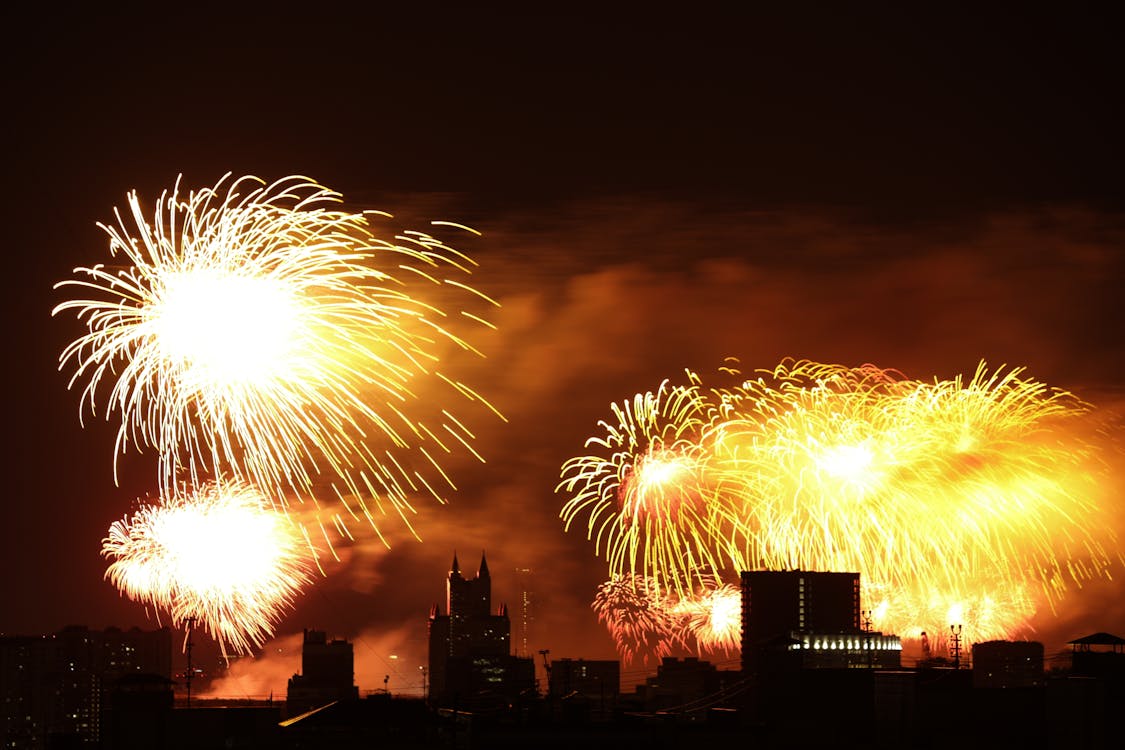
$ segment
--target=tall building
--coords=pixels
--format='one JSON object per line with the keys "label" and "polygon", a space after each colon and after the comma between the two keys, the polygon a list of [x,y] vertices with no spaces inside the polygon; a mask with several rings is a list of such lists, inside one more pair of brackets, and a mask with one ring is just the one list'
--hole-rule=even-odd
{"label": "tall building", "polygon": [[104,725],[113,709],[114,688],[119,681],[139,675],[155,676],[168,682],[171,671],[171,634],[168,628],[145,632],[135,627],[125,632],[114,627],[99,631],[80,626],[71,626],[50,635],[0,637],[0,748],[31,750],[68,744],[94,747],[102,741]]}
{"label": "tall building", "polygon": [[860,629],[860,574],[848,572],[779,571],[759,570],[741,572],[742,602],[742,665],[744,673],[753,674],[758,670],[762,658],[789,663],[802,668],[851,668],[855,667],[896,668],[900,666],[901,642],[899,637]]}
{"label": "tall building", "polygon": [[513,645],[516,655],[524,657],[532,656],[532,652],[529,645],[531,638],[531,632],[535,614],[534,571],[529,568],[515,568],[518,597],[517,618],[513,640]]}
{"label": "tall building", "polygon": [[486,558],[484,552],[475,578],[467,579],[462,575],[456,553],[446,583],[446,613],[442,613],[436,603],[431,609],[429,621],[429,698],[437,703],[470,702],[487,695],[510,696],[534,687],[534,662],[529,658],[519,658],[511,655],[511,625],[506,604],[501,604],[493,615],[491,609],[491,579]]}
{"label": "tall building", "polygon": [[305,629],[304,634],[301,659],[301,673],[292,675],[288,683],[286,710],[288,715],[292,717],[321,706],[337,701],[358,698],[358,689],[354,682],[354,652],[352,644],[344,639],[328,639],[324,631]]}

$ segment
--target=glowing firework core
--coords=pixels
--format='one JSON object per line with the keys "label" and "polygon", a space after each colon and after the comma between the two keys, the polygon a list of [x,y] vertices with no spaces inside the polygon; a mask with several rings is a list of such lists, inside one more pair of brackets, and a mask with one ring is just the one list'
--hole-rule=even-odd
{"label": "glowing firework core", "polygon": [[253,646],[261,645],[293,598],[309,582],[302,538],[285,515],[274,510],[262,495],[247,486],[210,486],[143,508],[131,517],[113,524],[103,544],[103,555],[113,560],[105,574],[123,593],[135,600],[145,601],[169,613],[175,626],[194,619],[213,635],[225,652],[228,646],[240,653],[249,653]]}
{"label": "glowing firework core", "polygon": [[283,285],[271,279],[241,276],[225,276],[210,270],[171,275],[159,299],[154,303],[152,316],[156,339],[170,366],[184,368],[185,378],[200,388],[262,384],[288,372],[288,356],[296,347],[295,339],[299,318],[297,302]]}
{"label": "glowing firework core", "polygon": [[639,518],[651,517],[669,521],[674,521],[683,504],[691,500],[684,496],[685,480],[693,469],[689,460],[670,451],[654,450],[642,458],[637,469],[628,472],[621,491],[622,513]]}

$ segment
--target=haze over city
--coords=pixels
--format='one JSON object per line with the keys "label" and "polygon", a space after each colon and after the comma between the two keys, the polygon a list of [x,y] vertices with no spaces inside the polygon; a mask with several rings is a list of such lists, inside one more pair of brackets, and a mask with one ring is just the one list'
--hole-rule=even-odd
{"label": "haze over city", "polygon": [[[178,178],[189,188],[211,187],[227,172],[272,179],[302,173],[343,194],[347,208],[394,214],[371,222],[375,233],[427,228],[433,219],[461,223],[481,232],[442,235],[478,263],[471,282],[501,305],[473,339],[483,358],[450,351],[450,365],[504,414],[473,413],[470,428],[484,463],[459,455],[442,462],[456,485],[446,504],[419,502],[412,520],[421,542],[393,515],[378,526],[388,545],[362,525],[295,602],[257,658],[222,689],[254,698],[285,689],[305,628],[320,628],[355,642],[357,684],[375,690],[391,670],[395,688],[417,690],[431,603],[441,602],[453,552],[474,563],[487,551],[496,602],[518,603],[517,569],[532,569],[537,611],[527,648],[563,657],[617,658],[614,643],[589,606],[607,570],[581,527],[563,532],[560,469],[610,415],[610,405],[683,377],[685,368],[709,376],[734,358],[746,374],[792,357],[856,367],[869,363],[924,381],[972,374],[979,362],[1016,368],[1091,405],[1104,469],[1095,482],[1121,549],[1121,417],[1125,408],[1119,294],[1123,281],[1121,49],[1096,13],[947,16],[865,10],[793,16],[755,11],[681,17],[512,15],[460,9],[426,19],[393,13],[295,19],[236,12],[220,20],[187,12],[159,20],[85,8],[62,20],[33,15],[5,55],[15,88],[7,201],[15,267],[10,275],[13,348],[5,372],[12,427],[6,454],[9,520],[0,632],[46,634],[70,624],[158,627],[156,613],[124,597],[105,579],[101,543],[109,527],[156,493],[157,456],[131,449],[114,460],[115,423],[79,413],[80,389],[69,389],[57,357],[83,327],[72,317],[50,315],[66,295],[52,287],[78,267],[108,261],[105,224],[134,188],[150,204]],[[1055,607],[1040,610],[1012,634],[1041,640],[1050,654],[1087,632],[1125,633],[1125,576],[1118,557],[1111,574],[1071,587]]]}

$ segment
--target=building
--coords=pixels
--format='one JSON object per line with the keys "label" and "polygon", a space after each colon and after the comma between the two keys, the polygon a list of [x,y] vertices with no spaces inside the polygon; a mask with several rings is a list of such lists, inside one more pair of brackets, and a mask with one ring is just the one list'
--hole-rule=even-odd
{"label": "building", "polygon": [[1125,638],[1105,632],[1097,632],[1068,642],[1072,646],[1070,672],[1051,677],[1047,682],[1048,704],[1051,708],[1048,728],[1051,748],[1119,748],[1125,733],[1120,707],[1125,705]]}
{"label": "building", "polygon": [[305,629],[301,659],[301,672],[292,676],[288,682],[286,709],[288,715],[292,717],[332,702],[358,698],[358,689],[354,682],[354,653],[352,644],[344,639],[328,639],[324,631]]}
{"label": "building", "polygon": [[0,747],[27,750],[71,744],[90,746],[102,742],[105,726],[112,711],[116,684],[121,680],[145,674],[168,682],[171,676],[171,631],[167,628],[147,632],[136,628],[125,631],[113,627],[100,631],[81,626],[70,626],[50,635],[0,637]]}
{"label": "building", "polygon": [[[746,685],[744,706],[752,720],[778,736],[798,737],[809,746],[834,745],[841,726],[882,726],[899,739],[905,731],[900,716],[893,722],[887,714],[910,705],[903,685],[888,683],[884,676],[901,665],[901,639],[861,628],[860,575],[852,572],[772,571],[742,571],[742,664]],[[809,707],[815,707],[816,722],[809,722]]]}
{"label": "building", "polygon": [[137,674],[123,677],[117,681],[111,693],[113,708],[102,728],[102,746],[116,750],[150,750],[169,747],[173,737],[182,734],[171,727],[174,701],[174,686],[171,680],[151,674]]}
{"label": "building", "polygon": [[620,662],[616,660],[592,660],[563,658],[551,661],[548,673],[548,695],[552,698],[582,706],[582,713],[594,721],[608,721],[616,710],[620,695]]}
{"label": "building", "polygon": [[564,658],[551,661],[549,673],[549,695],[560,696],[576,692],[592,698],[601,698],[608,695],[617,696],[620,692],[620,662],[616,660],[593,660]]}
{"label": "building", "polygon": [[447,579],[446,613],[441,613],[439,605],[432,606],[429,621],[429,699],[439,705],[463,705],[485,702],[491,697],[505,700],[535,689],[534,660],[511,655],[511,625],[506,605],[501,604],[493,615],[491,603],[491,580],[486,558],[483,552],[477,576],[469,580],[462,575],[456,553]]}
{"label": "building", "polygon": [[862,629],[860,623],[860,577],[858,573],[759,570],[741,572],[742,604],[742,667],[745,674],[753,674],[765,666],[762,660],[770,660],[770,670],[785,666],[808,669],[866,668],[897,669],[901,662],[901,641],[898,637]]}
{"label": "building", "polygon": [[1099,632],[1067,642],[1072,646],[1072,673],[1079,676],[1100,678],[1104,677],[1125,678],[1125,639],[1109,633]]}
{"label": "building", "polygon": [[971,648],[973,684],[973,688],[1016,688],[1040,686],[1044,684],[1044,648],[1042,643],[1031,641],[989,641],[973,644]]}
{"label": "building", "polygon": [[636,687],[636,695],[645,711],[674,712],[703,715],[713,708],[726,708],[732,705],[729,699],[736,691],[736,686],[743,677],[739,671],[720,670],[710,662],[696,657],[663,657],[655,676],[647,678],[643,684]]}
{"label": "building", "polygon": [[809,634],[794,634],[787,648],[799,653],[802,669],[852,669],[859,668],[882,669],[898,669],[901,665],[901,639],[897,636],[871,631],[845,631],[841,632],[816,632]]}

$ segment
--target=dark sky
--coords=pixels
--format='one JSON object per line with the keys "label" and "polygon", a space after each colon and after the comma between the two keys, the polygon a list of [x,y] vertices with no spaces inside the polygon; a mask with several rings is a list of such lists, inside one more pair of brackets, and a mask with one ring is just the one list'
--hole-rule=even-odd
{"label": "dark sky", "polygon": [[[487,547],[499,598],[514,599],[512,568],[533,566],[544,609],[533,646],[560,655],[609,656],[610,644],[586,606],[603,572],[584,538],[562,532],[554,488],[562,461],[577,453],[611,404],[690,368],[709,370],[734,355],[748,368],[770,367],[786,354],[855,365],[871,361],[924,379],[971,370],[979,360],[1027,366],[1032,375],[1106,405],[1119,404],[1123,389],[1119,299],[1124,268],[1122,49],[1114,20],[1091,8],[989,11],[969,8],[827,10],[809,5],[791,12],[682,9],[675,13],[506,14],[475,8],[422,15],[313,9],[257,15],[191,9],[172,17],[88,8],[6,24],[6,227],[14,268],[9,277],[10,352],[4,369],[9,419],[1,632],[47,632],[77,621],[96,627],[152,623],[101,579],[100,539],[156,482],[149,456],[127,456],[113,485],[113,425],[79,426],[77,397],[56,370],[57,355],[78,327],[49,313],[63,297],[51,287],[78,266],[104,261],[108,245],[98,227],[134,188],[150,200],[182,174],[188,187],[210,186],[227,171],[270,178],[303,173],[339,191],[359,207],[387,210],[400,219],[466,221],[485,234],[465,247],[482,264],[476,285],[502,301],[498,332],[481,343],[489,359],[466,367],[511,422],[480,426],[486,469],[464,468],[462,491],[448,507],[423,509],[422,542],[399,540],[391,551],[357,550],[340,576],[317,584],[278,632],[282,637],[312,625],[358,639],[382,671],[381,650],[417,651],[429,603],[442,597],[442,579],[454,546],[471,562]],[[1077,619],[1078,606],[1039,627],[1072,636],[1102,629],[1125,633],[1120,587],[1100,619]]]}

